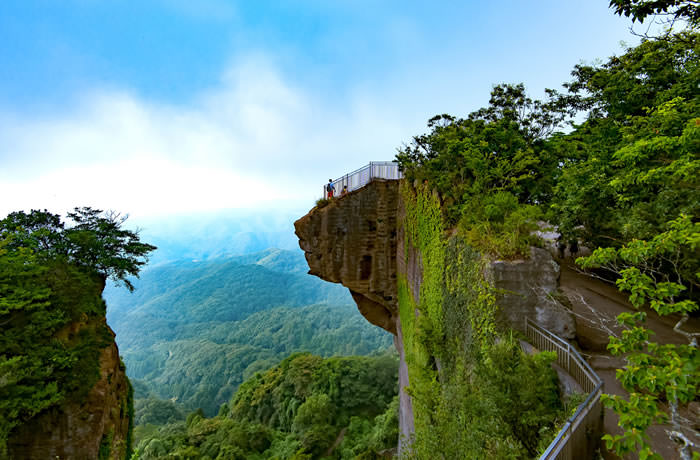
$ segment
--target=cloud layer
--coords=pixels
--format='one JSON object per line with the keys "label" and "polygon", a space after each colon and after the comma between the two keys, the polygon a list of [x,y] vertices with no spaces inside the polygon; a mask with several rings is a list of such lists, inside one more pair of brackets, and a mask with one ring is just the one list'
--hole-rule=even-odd
{"label": "cloud layer", "polygon": [[[541,8],[459,4],[439,6],[407,3],[379,6],[365,2],[312,2],[306,6],[287,2],[271,5],[208,0],[193,10],[185,0],[160,0],[160,9],[147,2],[135,11],[128,5],[89,2],[49,10],[18,2],[15,15],[0,16],[0,39],[5,32],[8,46],[0,50],[0,94],[0,217],[13,210],[43,208],[62,213],[74,207],[88,205],[144,218],[238,209],[273,210],[307,210],[322,193],[322,184],[375,160],[390,160],[399,146],[425,130],[425,121],[439,112],[462,116],[487,103],[492,83],[523,81],[533,97],[542,97],[544,87],[557,87],[578,60],[605,56],[618,48],[613,37],[626,35],[625,21],[610,14],[605,4],[586,7],[550,0]],[[67,52],[52,54],[57,47]]]}
{"label": "cloud layer", "polygon": [[0,136],[3,140],[0,175],[0,215],[17,209],[46,208],[58,212],[85,205],[131,213],[136,216],[166,215],[237,208],[289,208],[312,204],[327,177],[337,177],[372,160],[393,158],[395,148],[415,130],[418,118],[400,114],[400,110],[379,107],[379,100],[358,93],[344,101],[323,101],[310,90],[293,86],[264,55],[245,58],[227,69],[218,85],[195,96],[187,105],[168,105],[148,100],[126,90],[95,90],[86,92],[76,104],[61,111],[34,117],[0,116]]}

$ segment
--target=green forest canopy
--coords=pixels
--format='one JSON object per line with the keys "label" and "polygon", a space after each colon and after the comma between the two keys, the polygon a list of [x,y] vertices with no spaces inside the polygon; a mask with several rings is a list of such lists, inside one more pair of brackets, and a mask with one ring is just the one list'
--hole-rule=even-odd
{"label": "green forest canopy", "polygon": [[176,458],[277,459],[309,459],[322,457],[332,459],[379,459],[386,452],[395,449],[398,439],[397,357],[390,355],[375,357],[338,357],[325,359],[306,353],[292,354],[276,366],[255,375],[243,383],[229,404],[223,405],[217,417],[206,419],[201,412],[192,412],[185,420],[160,427],[148,426],[138,428],[139,441],[136,458],[144,460],[171,456]]}
{"label": "green forest canopy", "polygon": [[0,221],[0,234],[11,238],[7,245],[9,249],[17,250],[23,248],[33,251],[42,261],[60,260],[82,268],[98,275],[104,280],[108,278],[119,284],[124,284],[129,290],[133,290],[133,286],[128,276],[137,277],[141,269],[146,263],[148,254],[158,248],[149,244],[141,242],[137,232],[121,228],[127,217],[113,212],[106,212],[88,207],[82,207],[66,214],[71,225],[66,226],[59,215],[47,211],[33,210],[28,214],[23,211],[13,212]]}
{"label": "green forest canopy", "polygon": [[[665,230],[667,223],[683,214],[698,217],[700,210],[699,110],[700,52],[697,33],[681,32],[665,40],[645,41],[600,65],[577,65],[572,72],[573,80],[564,84],[564,92],[549,90],[547,101],[534,101],[527,96],[523,85],[499,85],[494,88],[489,106],[461,118],[443,115],[430,119],[428,133],[416,137],[398,153],[397,160],[408,178],[427,182],[441,193],[448,222],[459,226],[474,246],[503,257],[513,257],[523,252],[536,219],[545,217],[569,238],[578,238],[592,246],[619,246],[633,239],[649,238]],[[577,113],[585,113],[585,120],[578,124],[568,120]],[[520,237],[510,245],[502,241],[510,233]],[[568,133],[560,130],[565,122],[572,126]],[[694,283],[696,278],[686,273],[685,282]]]}
{"label": "green forest canopy", "polygon": [[196,262],[183,260],[143,270],[140,279],[132,281],[137,290],[132,293],[108,285],[103,294],[109,306],[107,320],[114,330],[130,378],[139,380],[135,393],[137,409],[148,395],[173,400],[186,410],[202,409],[207,416],[215,416],[221,404],[230,399],[241,382],[258,371],[266,370],[293,352],[308,351],[323,356],[346,355],[366,355],[384,351],[391,346],[391,334],[367,322],[358,311],[345,287],[326,282],[305,273],[308,269],[303,252],[269,249],[259,253]]}

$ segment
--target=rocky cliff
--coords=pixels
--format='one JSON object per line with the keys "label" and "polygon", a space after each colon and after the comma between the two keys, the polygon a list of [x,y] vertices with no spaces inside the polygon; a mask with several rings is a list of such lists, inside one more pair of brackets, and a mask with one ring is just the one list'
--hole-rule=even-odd
{"label": "rocky cliff", "polygon": [[309,273],[331,282],[338,283],[348,287],[360,311],[372,323],[396,335],[397,303],[396,275],[397,271],[397,229],[398,181],[375,180],[364,188],[332,201],[323,207],[316,207],[308,214],[295,222],[295,229],[310,269]]}
{"label": "rocky cliff", "polygon": [[573,339],[576,333],[576,326],[572,312],[565,307],[556,299],[559,288],[560,267],[547,250],[532,247],[530,251],[530,258],[511,261],[493,261],[489,266],[486,276],[490,278],[498,291],[498,297],[497,302],[501,319],[514,328],[520,330],[524,329],[524,319],[529,318],[545,328],[564,338]]}
{"label": "rocky cliff", "polygon": [[[406,216],[406,204],[400,192],[399,181],[375,180],[363,188],[330,202],[326,206],[313,208],[308,214],[295,222],[296,233],[310,268],[309,272],[325,280],[342,284],[350,289],[361,313],[372,323],[394,334],[396,346],[401,358],[399,371],[400,387],[400,428],[403,439],[409,439],[414,431],[414,416],[411,398],[406,390],[410,383],[405,350],[405,330],[409,327],[411,337],[415,330],[412,317],[419,317],[417,309],[403,319],[411,322],[402,326],[400,311],[397,279],[405,280],[410,296],[416,304],[421,296],[425,263],[423,251],[410,242],[403,224]],[[559,267],[547,251],[533,248],[529,259],[514,261],[491,261],[480,269],[477,278],[488,281],[496,290],[499,322],[515,329],[522,330],[528,317],[562,336],[573,337],[576,329],[572,314],[555,300],[555,293],[558,287]],[[451,272],[474,270],[466,266],[451,267]],[[428,357],[427,361],[440,368],[439,358]],[[444,289],[450,290],[444,280],[439,280]],[[445,234],[444,240],[454,239]]]}
{"label": "rocky cliff", "polygon": [[[295,222],[295,229],[310,268],[309,273],[331,282],[340,283],[348,287],[360,311],[369,322],[394,334],[394,342],[400,357],[399,376],[400,398],[399,416],[402,439],[407,439],[413,431],[413,420],[411,398],[405,390],[409,383],[398,311],[397,282],[397,264],[401,271],[406,271],[404,257],[397,258],[397,254],[403,250],[403,235],[398,224],[399,193],[397,181],[375,180],[363,188],[332,201],[325,206],[312,209],[308,214]],[[419,266],[414,263],[413,269]]]}
{"label": "rocky cliff", "polygon": [[[10,459],[125,459],[130,441],[130,419],[132,408],[132,393],[114,338],[114,334],[107,324],[103,312],[104,304],[99,296],[94,293],[87,293],[83,296],[89,301],[100,305],[95,314],[83,314],[82,318],[65,326],[51,339],[55,345],[78,351],[81,355],[81,359],[72,371],[81,375],[74,380],[78,382],[58,389],[65,395],[61,403],[36,415],[12,431],[8,440],[8,451]],[[84,291],[76,291],[76,295],[82,295]]]}

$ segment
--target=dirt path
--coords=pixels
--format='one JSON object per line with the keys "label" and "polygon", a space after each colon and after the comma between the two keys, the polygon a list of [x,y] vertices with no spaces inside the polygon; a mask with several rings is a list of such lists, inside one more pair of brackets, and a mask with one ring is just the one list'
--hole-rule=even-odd
{"label": "dirt path", "polygon": [[[615,370],[625,364],[621,359],[610,355],[605,348],[611,333],[619,334],[621,330],[615,319],[621,312],[634,311],[634,307],[627,301],[627,296],[619,292],[615,286],[577,272],[572,266],[564,262],[561,268],[560,287],[570,302],[570,306],[576,316],[577,330],[577,337],[582,353],[605,383],[605,392],[611,394],[628,395],[615,378]],[[676,344],[687,343],[684,337],[672,330],[679,317],[660,317],[652,311],[647,311],[647,327],[655,333],[651,340],[661,343],[671,343]],[[656,425],[648,430],[653,448],[665,459],[675,459],[679,458],[674,445],[669,439],[665,431],[669,427]],[[607,433],[621,433],[617,424],[617,416],[610,410],[605,411],[605,429]],[[685,326],[686,330],[700,330],[700,318],[690,319]],[[696,414],[685,414],[690,426],[699,424]],[[700,443],[700,437],[696,431],[688,430],[686,434],[695,436],[695,440]],[[604,458],[609,459],[618,458],[613,454],[605,451]]]}
{"label": "dirt path", "polygon": [[343,427],[345,428],[342,428],[333,444],[326,452],[324,457],[326,457],[330,456],[337,447],[341,444],[348,429],[348,427]]}

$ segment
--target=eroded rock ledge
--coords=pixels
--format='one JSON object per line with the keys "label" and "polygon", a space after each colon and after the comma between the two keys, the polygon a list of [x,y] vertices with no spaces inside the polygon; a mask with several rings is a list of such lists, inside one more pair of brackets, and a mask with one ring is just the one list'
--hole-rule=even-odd
{"label": "eroded rock ledge", "polygon": [[364,187],[332,201],[324,207],[312,209],[308,214],[295,222],[295,232],[299,239],[300,246],[304,251],[310,269],[309,273],[331,282],[338,283],[348,287],[360,311],[368,321],[396,335],[396,319],[398,315],[396,278],[397,228],[398,181],[375,180]]}
{"label": "eroded rock ledge", "polygon": [[[419,296],[422,269],[420,253],[415,250],[405,251],[402,231],[399,222],[403,215],[403,207],[398,190],[398,181],[375,180],[361,189],[332,201],[324,207],[317,207],[295,222],[295,229],[310,269],[309,273],[331,282],[338,283],[348,287],[360,311],[368,321],[392,333],[397,334],[398,309],[397,300],[397,272],[406,276],[415,299]],[[499,293],[498,301],[501,319],[515,329],[523,330],[526,316],[562,337],[573,338],[575,334],[575,321],[570,311],[556,300],[555,294],[558,287],[559,267],[548,252],[542,249],[532,248],[529,260],[493,261],[485,275],[490,278]]]}

